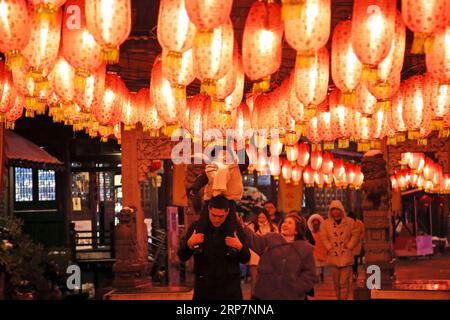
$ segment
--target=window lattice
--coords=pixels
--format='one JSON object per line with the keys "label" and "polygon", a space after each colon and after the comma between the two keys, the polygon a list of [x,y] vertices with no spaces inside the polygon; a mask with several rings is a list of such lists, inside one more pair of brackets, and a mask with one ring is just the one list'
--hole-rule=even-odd
{"label": "window lattice", "polygon": [[31,168],[27,168],[15,167],[15,202],[22,202],[33,201],[33,176]]}
{"label": "window lattice", "polygon": [[56,200],[56,194],[55,175],[55,171],[51,170],[38,170],[39,197],[39,201],[52,201]]}

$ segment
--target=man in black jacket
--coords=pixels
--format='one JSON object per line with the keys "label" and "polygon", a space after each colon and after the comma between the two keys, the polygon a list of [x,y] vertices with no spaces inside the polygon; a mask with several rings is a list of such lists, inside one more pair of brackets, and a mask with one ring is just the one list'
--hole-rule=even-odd
{"label": "man in black jacket", "polygon": [[[224,196],[220,195],[212,198],[209,202],[209,214],[206,223],[201,222],[202,218],[192,224],[186,234],[185,238],[182,240],[178,255],[181,261],[188,261],[194,254],[194,270],[195,276],[194,293],[193,300],[238,300],[243,299],[240,283],[240,270],[239,263],[247,263],[250,258],[250,252],[244,240],[245,236],[241,227],[237,225],[232,235],[224,227],[224,222],[230,219],[229,212],[229,202]],[[197,232],[198,226],[202,226],[202,233]],[[201,250],[195,249],[201,245]]]}

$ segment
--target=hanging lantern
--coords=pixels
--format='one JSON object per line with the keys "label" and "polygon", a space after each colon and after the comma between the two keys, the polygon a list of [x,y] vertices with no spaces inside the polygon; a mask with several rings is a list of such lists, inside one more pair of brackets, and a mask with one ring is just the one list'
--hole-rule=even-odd
{"label": "hanging lantern", "polygon": [[306,130],[306,135],[309,141],[311,142],[312,150],[320,149],[321,148],[320,144],[321,142],[318,124],[318,120],[316,115],[308,122]]}
{"label": "hanging lantern", "polygon": [[324,182],[324,176],[323,172],[319,171],[315,171],[313,175],[314,177],[314,181],[319,188],[323,188]]}
{"label": "hanging lantern", "polygon": [[194,23],[197,28],[196,40],[196,45],[201,45],[209,42],[212,37],[213,29],[225,23],[229,17],[231,12],[233,0],[185,0],[186,10],[190,20]]}
{"label": "hanging lantern", "polygon": [[[284,16],[285,37],[288,44],[297,51],[297,58],[300,64],[307,65],[312,56],[314,58],[314,53],[327,44],[330,32],[331,14],[331,0],[307,0],[303,1],[301,9],[299,13],[294,10],[290,11],[293,15],[288,19]],[[283,3],[283,14],[286,13],[285,7],[286,3]]]}
{"label": "hanging lantern", "polygon": [[308,187],[313,187],[314,185],[314,175],[315,171],[309,165],[304,169],[303,174],[303,180],[307,188]]}
{"label": "hanging lantern", "polygon": [[302,179],[302,168],[298,166],[294,166],[292,170],[292,173],[291,178],[294,184],[295,185],[299,185],[299,184]]}
{"label": "hanging lantern", "polygon": [[121,109],[123,101],[123,91],[125,86],[120,78],[116,73],[112,72],[107,72],[105,79],[105,86],[103,94],[95,97],[94,102],[92,106],[92,112],[96,119],[100,125],[106,126],[110,124],[117,123],[120,118],[121,114]]}
{"label": "hanging lantern", "polygon": [[344,162],[342,159],[334,159],[333,164],[333,174],[336,179],[341,181],[344,180],[345,171],[345,167]]}
{"label": "hanging lantern", "polygon": [[117,0],[113,1],[107,0],[90,0],[85,3],[86,24],[87,28],[98,44],[102,46],[103,54],[103,60],[108,64],[119,63],[119,47],[129,36],[131,29],[131,0]]}
{"label": "hanging lantern", "polygon": [[260,152],[259,151],[258,155],[256,167],[256,171],[262,174],[263,174],[267,173],[268,169],[268,159],[266,155],[264,153]]}
{"label": "hanging lantern", "polygon": [[370,129],[371,149],[374,150],[381,150],[381,140],[386,136],[387,130],[387,123],[386,119],[385,114],[382,108],[380,108],[372,117],[370,123]]}
{"label": "hanging lantern", "polygon": [[159,116],[156,108],[154,103],[153,103],[149,88],[141,88],[138,92],[138,97],[139,103],[143,104],[144,108],[144,112],[141,116],[141,121],[144,131],[148,132],[149,130],[151,133],[158,131],[162,126],[163,128],[164,123]]}
{"label": "hanging lantern", "polygon": [[360,112],[362,117],[368,117],[370,118],[375,112],[377,108],[377,100],[367,88],[368,84],[366,82],[362,82],[358,87],[356,91],[357,99],[357,111],[359,111]]}
{"label": "hanging lantern", "polygon": [[356,179],[357,178],[356,171],[356,167],[352,162],[351,164],[350,162],[345,164],[345,179],[346,183],[351,187],[349,188],[354,188]]}
{"label": "hanging lantern", "polygon": [[194,58],[194,62],[196,66],[197,77],[202,81],[201,93],[206,93],[211,96],[214,96],[216,92],[216,82],[227,74],[233,65],[234,39],[234,33],[231,19],[227,19],[225,23],[213,29],[211,41],[203,46],[199,46],[196,44],[193,49]]}
{"label": "hanging lantern", "polygon": [[327,186],[331,188],[332,185],[334,181],[334,178],[332,174],[323,174],[323,178],[324,182]]}
{"label": "hanging lantern", "polygon": [[353,51],[351,40],[351,35],[352,21],[350,20],[339,22],[334,29],[332,41],[331,72],[333,81],[337,87],[341,92],[340,102],[347,106],[354,106],[356,103],[356,99],[355,90],[360,82],[362,71],[362,65]]}
{"label": "hanging lantern", "polygon": [[124,124],[124,130],[128,131],[134,129],[139,119],[140,107],[140,102],[138,98],[137,92],[130,92],[125,95],[123,103],[122,110],[121,120]]}
{"label": "hanging lantern", "polygon": [[298,126],[301,135],[305,133],[307,120],[304,113],[305,109],[304,105],[301,103],[296,94],[295,85],[294,80],[295,82],[295,74],[294,70],[290,73],[290,78],[289,101],[289,112],[295,121]]}
{"label": "hanging lantern", "polygon": [[443,181],[442,185],[443,183],[444,192],[445,194],[449,194],[450,192],[450,174],[445,174],[443,178]]}
{"label": "hanging lantern", "polygon": [[402,0],[402,8],[403,20],[410,30],[414,32],[414,39],[411,50],[412,54],[423,54],[424,52],[428,52],[433,43],[432,34],[439,26],[445,23],[446,16],[443,14],[445,11],[446,0]]}
{"label": "hanging lantern", "polygon": [[117,140],[117,142],[120,146],[121,145],[121,141],[122,137],[121,134],[121,124],[119,123],[115,125],[114,126],[114,135]]}
{"label": "hanging lantern", "polygon": [[362,185],[364,182],[364,175],[361,170],[361,167],[357,165],[355,173],[356,175],[354,182],[354,186],[356,190],[357,190],[361,189]]}
{"label": "hanging lantern", "polygon": [[242,102],[238,108],[237,111],[235,129],[235,139],[238,141],[246,141],[246,139],[250,139],[251,137],[251,116],[250,111],[246,103]]}
{"label": "hanging lantern", "polygon": [[377,77],[377,67],[387,56],[390,50],[395,29],[396,3],[391,0],[355,0],[353,8],[351,41],[353,49],[357,57],[364,64],[362,78],[365,80],[375,81]]}
{"label": "hanging lantern", "polygon": [[285,181],[287,184],[291,183],[292,175],[292,167],[290,162],[289,161],[285,161],[283,164],[282,169],[282,176]]}
{"label": "hanging lantern", "polygon": [[174,91],[173,91],[169,81],[162,76],[162,66],[161,59],[157,58],[154,63],[151,73],[151,80],[150,84],[152,97],[159,115],[169,128],[169,136],[170,134],[170,130],[174,129],[181,121],[186,109],[186,100],[180,100],[176,99]]}
{"label": "hanging lantern", "polygon": [[310,155],[309,146],[307,143],[303,142],[298,145],[298,154],[297,163],[300,167],[304,168],[309,163]]}
{"label": "hanging lantern", "polygon": [[279,156],[271,156],[268,163],[270,174],[275,178],[273,179],[278,180],[281,173],[280,158]]}
{"label": "hanging lantern", "polygon": [[425,155],[422,153],[411,153],[411,154],[408,159],[408,165],[415,173],[419,173],[420,174],[424,168],[425,164]]}
{"label": "hanging lantern", "polygon": [[325,152],[323,155],[321,170],[324,174],[332,174],[333,172],[333,165],[334,167],[333,159],[333,155],[329,152]]}
{"label": "hanging lantern", "polygon": [[314,171],[317,171],[321,169],[323,161],[323,156],[321,151],[312,151],[311,154],[311,160],[310,158],[311,164],[310,163],[311,167]]}
{"label": "hanging lantern", "polygon": [[390,177],[390,181],[392,190],[399,191],[400,189],[400,187],[399,187],[397,179],[395,175],[394,175]]}
{"label": "hanging lantern", "polygon": [[54,21],[55,18],[57,14],[57,12],[66,1],[67,0],[30,0],[31,5],[33,9],[33,12],[39,20],[48,21]]}
{"label": "hanging lantern", "polygon": [[439,186],[441,183],[443,176],[443,171],[442,166],[441,166],[437,163],[435,163],[435,165],[433,177],[431,181],[432,181],[434,186]]}
{"label": "hanging lantern", "polygon": [[183,57],[185,52],[193,47],[195,35],[197,30],[195,26],[190,20],[185,7],[185,0],[161,0],[158,19],[157,34],[158,41],[165,52],[163,55],[163,75],[174,84],[179,82],[177,81],[172,81],[169,73],[177,73],[181,68],[181,73],[190,67],[186,61],[192,58],[192,52],[190,53],[190,57]]}
{"label": "hanging lantern", "polygon": [[6,65],[0,60],[0,124],[4,122],[4,117],[7,112],[12,108],[15,101],[15,91],[12,76],[10,72],[6,70]]}
{"label": "hanging lantern", "polygon": [[5,128],[13,130],[15,126],[15,121],[19,119],[22,116],[25,103],[24,102],[24,97],[18,94],[15,96],[15,100],[12,107],[5,115]]}
{"label": "hanging lantern", "polygon": [[430,193],[431,193],[434,188],[433,182],[429,180],[428,180],[426,181],[425,181],[424,185],[423,189],[424,187],[425,192]]}
{"label": "hanging lantern", "polygon": [[225,105],[225,99],[232,93],[236,86],[237,74],[238,73],[239,61],[238,47],[236,41],[235,43],[233,53],[233,61],[232,66],[225,75],[225,76],[221,78],[216,81],[216,86],[214,95],[212,97],[212,109],[218,109],[220,113],[227,113]]}
{"label": "hanging lantern", "polygon": [[187,104],[189,112],[188,123],[186,124],[187,128],[191,135],[195,143],[202,140],[203,135],[207,128],[207,117],[204,116],[206,112],[206,108],[205,106],[206,102],[209,98],[208,96],[201,94],[196,95],[188,98]]}
{"label": "hanging lantern", "polygon": [[68,104],[73,104],[74,92],[74,84],[73,80],[75,73],[75,69],[61,56],[56,63],[52,71],[49,76],[49,80],[51,81],[52,87],[59,98],[62,101],[63,105]]}
{"label": "hanging lantern", "polygon": [[388,108],[390,103],[390,97],[394,95],[398,90],[400,86],[401,77],[401,73],[403,66],[405,52],[406,38],[406,29],[401,14],[397,11],[395,23],[395,31],[393,37],[392,44],[389,53],[385,59],[378,65],[377,80],[375,83],[369,82],[368,87],[369,91],[377,98],[379,107]]}
{"label": "hanging lantern", "polygon": [[354,120],[353,115],[352,109],[348,106],[340,102],[340,98],[341,94],[339,90],[335,88],[331,93],[329,97],[330,119],[330,126],[334,137],[338,139],[338,148],[348,148],[349,144],[350,136],[352,135],[353,131],[352,125]]}
{"label": "hanging lantern", "polygon": [[295,81],[294,79],[296,93],[299,100],[306,107],[305,114],[306,119],[311,119],[316,114],[317,106],[325,100],[327,96],[329,79],[329,54],[327,48],[325,46],[316,53],[310,66],[301,68],[296,66],[295,69]]}
{"label": "hanging lantern", "polygon": [[75,86],[74,102],[80,106],[83,112],[90,113],[92,105],[96,96],[102,96],[105,88],[106,65],[102,64],[99,68],[92,73],[86,80],[84,88],[80,86]]}
{"label": "hanging lantern", "polygon": [[[86,84],[86,79],[98,69],[102,63],[102,50],[100,45],[98,45],[91,33],[86,29],[85,4],[85,0],[68,0],[66,4],[63,17],[62,44],[62,56],[76,69],[74,81],[76,86],[84,88]],[[77,21],[79,25],[74,23],[73,18],[74,11],[70,10],[74,6],[79,7]]]}
{"label": "hanging lantern", "polygon": [[17,0],[13,1],[7,0],[0,0],[0,10],[1,14],[0,23],[0,52],[5,53],[6,59],[6,64],[9,69],[16,67],[22,67],[23,59],[21,52],[29,41],[31,20],[30,19],[27,4],[25,0]]}
{"label": "hanging lantern", "polygon": [[396,142],[404,142],[405,140],[407,129],[405,123],[403,119],[403,112],[404,100],[402,91],[398,91],[396,95],[392,98],[392,102],[388,109],[387,114],[387,119],[389,127],[396,131],[397,134],[395,138]]}
{"label": "hanging lantern", "polygon": [[298,144],[293,146],[286,146],[286,157],[288,161],[289,161],[294,165],[298,158],[299,154]]}
{"label": "hanging lantern", "polygon": [[239,54],[237,63],[235,61],[237,67],[236,71],[237,75],[236,76],[236,80],[234,88],[231,94],[229,94],[225,99],[224,106],[225,108],[223,112],[228,113],[236,109],[241,103],[243,99],[244,94],[245,76],[242,63],[242,58]]}
{"label": "hanging lantern", "polygon": [[[236,116],[236,112],[225,113],[221,110],[217,108],[212,107],[212,102],[209,97],[205,102],[205,110],[203,116],[207,118],[206,126],[206,130],[211,130],[211,139],[215,138],[215,139],[219,138],[223,141],[231,136],[231,132],[234,128]],[[219,137],[216,136],[220,133]]]}
{"label": "hanging lantern", "polygon": [[60,44],[61,24],[61,10],[58,9],[55,19],[49,20],[40,20],[37,16],[33,16],[32,18],[30,38],[26,46],[22,52],[25,59],[26,65],[30,67],[29,70],[30,75],[35,82],[44,82],[45,78],[52,69],[58,57],[58,53]]}
{"label": "hanging lantern", "polygon": [[443,120],[446,115],[450,112],[450,85],[446,84],[441,84],[436,80],[429,75],[426,75],[424,81],[425,106],[431,109],[432,118],[431,122],[431,126],[432,130],[440,131],[443,127]]}
{"label": "hanging lantern", "polygon": [[[442,83],[448,84],[450,81],[450,26],[445,26],[436,30],[435,34],[432,48],[426,55],[426,62],[427,70],[431,75]],[[449,6],[449,12],[450,10],[450,4]]]}
{"label": "hanging lantern", "polygon": [[329,150],[334,149],[334,142],[335,138],[331,125],[331,116],[330,112],[321,112],[317,115],[320,138],[323,142],[323,149],[325,150]]}
{"label": "hanging lantern", "polygon": [[36,81],[32,78],[27,76],[27,69],[25,65],[24,68],[16,68],[12,69],[12,77],[14,85],[15,91],[19,94],[24,97],[26,111],[25,114],[26,117],[33,117],[37,111],[37,103],[39,90]]}
{"label": "hanging lantern", "polygon": [[402,84],[403,88],[403,117],[408,133],[408,138],[416,140],[420,137],[420,127],[428,127],[431,119],[431,113],[425,104],[424,93],[424,76],[420,75],[416,75],[411,77]]}
{"label": "hanging lantern", "polygon": [[278,135],[275,137],[271,136],[270,145],[270,152],[271,156],[279,156],[281,153],[283,149],[283,144]]}
{"label": "hanging lantern", "polygon": [[281,17],[281,10],[279,4],[271,1],[268,3],[257,1],[252,4],[246,20],[243,34],[242,51],[244,72],[250,80],[255,82],[253,86],[253,92],[263,92],[268,90],[270,86],[270,76],[278,70],[281,66],[282,48],[283,24]]}
{"label": "hanging lantern", "polygon": [[426,158],[422,174],[423,174],[423,176],[426,180],[430,180],[433,178],[434,174],[434,169],[435,169],[433,160],[429,158]]}
{"label": "hanging lantern", "polygon": [[[246,153],[249,159],[249,164],[248,168],[249,172],[253,172],[257,163],[257,159],[258,155],[257,150],[252,144],[248,144],[247,146],[246,144]],[[284,175],[283,176],[284,178]]]}
{"label": "hanging lantern", "polygon": [[370,142],[371,138],[371,134],[372,118],[364,116],[359,112],[355,110],[354,115],[354,131],[353,135],[358,144],[357,147],[358,152],[365,152],[369,151],[371,146]]}

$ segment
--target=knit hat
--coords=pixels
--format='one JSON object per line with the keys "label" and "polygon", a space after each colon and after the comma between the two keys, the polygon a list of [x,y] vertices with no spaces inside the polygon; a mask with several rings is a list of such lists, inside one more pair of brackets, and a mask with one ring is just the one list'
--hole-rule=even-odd
{"label": "knit hat", "polygon": [[346,211],[340,200],[332,200],[329,206],[328,214],[330,218],[331,216],[331,210],[335,208],[340,209],[342,211],[343,215],[343,217],[346,217],[347,215]]}

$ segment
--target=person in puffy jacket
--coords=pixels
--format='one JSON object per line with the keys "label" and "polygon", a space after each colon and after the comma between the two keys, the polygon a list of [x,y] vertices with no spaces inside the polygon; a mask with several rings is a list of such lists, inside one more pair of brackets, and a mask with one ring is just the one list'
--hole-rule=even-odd
{"label": "person in puffy jacket", "polygon": [[359,243],[359,230],[353,219],[348,217],[342,203],[338,200],[333,200],[329,206],[328,218],[321,224],[320,233],[320,239],[326,250],[327,254],[327,264],[331,272],[337,299],[344,300],[348,299],[351,282],[353,259],[352,249]]}
{"label": "person in puffy jacket", "polygon": [[316,271],[317,278],[321,281],[319,282],[324,282],[324,268],[326,264],[326,257],[327,259],[325,247],[320,239],[320,227],[324,220],[320,214],[317,213],[310,216],[307,222],[308,228],[310,231],[315,242],[314,251],[314,255],[316,267]]}
{"label": "person in puffy jacket", "polygon": [[280,233],[268,233],[264,235],[258,235],[245,225],[239,217],[238,218],[243,226],[246,237],[248,247],[260,256],[257,278],[254,293],[254,298],[261,300],[305,300],[308,293],[312,291],[314,285],[315,273],[315,266],[313,254],[313,247],[305,238],[306,226],[300,218],[296,215],[287,215],[284,221],[281,225]]}

